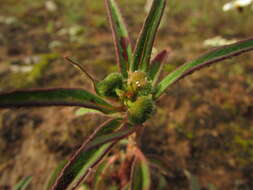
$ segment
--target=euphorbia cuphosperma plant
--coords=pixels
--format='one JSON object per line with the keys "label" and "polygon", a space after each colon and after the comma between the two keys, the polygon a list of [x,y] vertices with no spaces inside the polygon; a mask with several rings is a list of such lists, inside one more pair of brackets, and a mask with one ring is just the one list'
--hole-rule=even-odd
{"label": "euphorbia cuphosperma plant", "polygon": [[[75,106],[88,108],[97,110],[109,116],[109,119],[97,128],[94,131],[85,141],[81,146],[64,165],[58,175],[49,182],[46,189],[56,190],[71,189],[76,189],[85,179],[92,169],[96,166],[101,163],[101,161],[118,141],[131,135],[133,141],[137,141],[144,127],[144,123],[152,114],[155,110],[155,103],[166,90],[171,85],[195,71],[212,64],[237,55],[253,50],[253,39],[245,40],[213,50],[200,57],[193,61],[186,63],[165,77],[161,81],[157,81],[165,58],[168,54],[168,50],[163,50],[151,60],[151,54],[155,36],[165,8],[166,0],[154,0],[152,6],[141,31],[137,42],[134,51],[131,45],[129,36],[121,14],[116,4],[115,0],[105,0],[106,5],[112,30],[117,61],[119,72],[110,74],[101,81],[96,81],[78,64],[67,58],[67,59],[86,73],[93,83],[96,94],[91,93],[83,89],[71,89],[59,88],[27,90],[19,90],[0,94],[0,108],[17,107],[52,106]],[[151,185],[148,161],[138,147],[138,143],[130,142],[129,148],[132,155],[131,170],[131,176],[127,184],[126,188],[134,190],[149,190]]]}

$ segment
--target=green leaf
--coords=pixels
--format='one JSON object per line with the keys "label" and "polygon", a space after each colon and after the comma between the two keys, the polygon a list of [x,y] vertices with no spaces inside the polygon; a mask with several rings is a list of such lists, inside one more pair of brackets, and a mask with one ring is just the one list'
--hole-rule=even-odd
{"label": "green leaf", "polygon": [[164,60],[168,54],[168,50],[164,50],[162,51],[156,55],[154,59],[151,62],[151,63],[148,75],[149,75],[150,80],[152,80],[154,84],[159,76],[162,66],[162,64]]}
{"label": "green leaf", "polygon": [[91,142],[90,143],[87,147],[87,149],[93,148],[110,141],[118,139],[122,139],[122,138],[127,136],[136,131],[137,127],[138,126],[127,125],[123,127],[119,130],[115,132],[109,134],[101,135],[95,139]]}
{"label": "green leaf", "polygon": [[[108,152],[116,142],[127,135],[126,133],[122,133],[122,130],[119,130],[120,133],[116,133],[119,135],[110,135],[121,126],[121,119],[110,119],[97,128],[94,133],[90,136],[88,138],[73,156],[65,166],[58,178],[52,189],[53,190],[71,189],[75,189],[83,180],[87,175],[98,163]],[[125,125],[122,129],[130,127]]]}
{"label": "green leaf", "polygon": [[29,185],[32,179],[32,177],[30,176],[23,178],[19,183],[15,185],[13,190],[25,190]]}
{"label": "green leaf", "polygon": [[151,186],[151,176],[148,163],[146,159],[143,154],[137,151],[139,155],[137,155],[133,164],[131,180],[131,190],[149,190]]}
{"label": "green leaf", "polygon": [[214,50],[202,56],[195,60],[185,64],[180,67],[173,72],[168,75],[159,83],[157,87],[157,91],[154,98],[158,98],[167,88],[167,87],[195,71],[212,64],[241,54],[253,50],[253,39],[249,39],[247,40],[241,41],[230,45],[224,46],[220,48]]}
{"label": "green leaf", "polygon": [[127,29],[120,12],[115,2],[115,0],[105,0],[106,5],[108,13],[110,23],[112,30],[115,48],[116,50],[117,61],[120,68],[122,74],[124,78],[127,78],[127,72],[129,68],[129,66],[132,60],[132,49]]}
{"label": "green leaf", "polygon": [[103,162],[99,164],[98,169],[97,167],[96,172],[94,176],[93,183],[93,189],[95,190],[99,190],[99,187],[103,179],[103,174],[104,176],[105,171],[108,167],[109,166],[108,164],[108,160],[104,160]]}
{"label": "green leaf", "polygon": [[76,110],[75,114],[76,116],[80,116],[93,113],[102,113],[100,111],[92,109],[86,108],[78,108],[80,109]]}
{"label": "green leaf", "polygon": [[49,89],[45,89],[23,90],[15,91],[7,93],[0,94],[0,108],[13,107],[20,107],[55,106],[77,106],[90,108],[98,110],[105,113],[111,113],[115,112],[114,108],[108,103],[99,97],[88,92],[82,89],[74,89],[54,88]]}
{"label": "green leaf", "polygon": [[133,64],[131,66],[131,70],[134,71],[140,69],[143,71],[147,71],[149,66],[150,59],[154,41],[164,10],[166,2],[166,0],[154,0],[152,6],[148,15],[146,19],[141,32],[135,49],[134,56]]}
{"label": "green leaf", "polygon": [[61,171],[63,169],[67,162],[67,160],[65,160],[61,162],[60,163],[52,173],[49,177],[45,185],[44,190],[50,190],[51,186],[55,183],[57,178]]}
{"label": "green leaf", "polygon": [[117,157],[113,155],[113,156],[110,157],[106,159],[102,162],[101,162],[97,168],[95,173],[94,175],[94,179],[92,180],[92,184],[93,190],[99,190],[103,188],[103,185],[106,185],[102,182],[107,181],[102,179],[107,175],[106,173],[109,167],[110,168],[112,166],[113,162],[115,162],[117,158]]}
{"label": "green leaf", "polygon": [[108,143],[96,148],[90,149],[87,151],[87,147],[93,140],[102,135],[111,133],[120,126],[120,120],[116,119],[112,119],[114,120],[109,120],[98,127],[93,133],[93,134],[88,137],[82,145],[75,153],[70,159],[61,172],[56,182],[53,186],[52,190],[56,190],[69,189],[73,188],[79,184],[79,181],[83,179],[93,167],[106,153],[112,147],[113,143],[113,142]]}

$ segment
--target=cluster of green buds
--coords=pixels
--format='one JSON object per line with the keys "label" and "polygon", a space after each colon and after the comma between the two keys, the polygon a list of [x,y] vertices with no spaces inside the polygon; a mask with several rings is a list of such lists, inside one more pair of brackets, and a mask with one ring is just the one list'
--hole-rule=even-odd
{"label": "cluster of green buds", "polygon": [[155,105],[152,98],[152,84],[151,80],[149,80],[147,75],[145,72],[139,71],[135,71],[131,73],[130,72],[127,82],[127,91],[125,92],[126,96],[122,96],[124,97],[125,105],[127,106],[128,110],[128,117],[131,122],[136,124],[140,124],[144,122],[148,119],[149,119],[151,115],[155,108]]}
{"label": "cluster of green buds", "polygon": [[140,124],[146,121],[150,117],[153,112],[155,108],[154,103],[152,97],[152,81],[148,77],[146,72],[140,71],[136,71],[128,73],[128,78],[124,79],[120,73],[112,73],[105,77],[105,79],[97,83],[96,88],[97,93],[102,96],[109,98],[113,98],[119,101],[124,107],[127,111],[127,115],[130,122],[134,124]]}
{"label": "cluster of green buds", "polygon": [[91,93],[83,89],[63,89],[65,88],[25,91],[16,91],[9,93],[0,94],[0,107],[18,107],[23,106],[27,107],[36,106],[77,106],[99,111],[105,114],[115,114],[127,117],[120,117],[131,124],[141,124],[150,118],[155,109],[155,103],[166,90],[169,86],[195,71],[212,64],[241,54],[253,50],[253,39],[244,40],[233,44],[218,48],[208,53],[193,61],[186,63],[160,80],[160,72],[162,68],[164,60],[168,53],[168,50],[163,50],[153,57],[151,57],[155,38],[165,8],[166,0],[156,0],[152,1],[152,5],[145,21],[136,43],[135,48],[133,48],[127,29],[115,0],[105,0],[106,5],[113,36],[116,53],[116,62],[120,71],[110,74],[100,81],[95,80],[91,75],[90,76],[82,66],[68,58],[66,59],[83,71],[92,82],[96,92],[96,94]]}
{"label": "cluster of green buds", "polygon": [[[155,103],[167,89],[171,85],[195,71],[215,63],[249,51],[253,51],[253,38],[228,45],[215,49],[190,62],[186,63],[173,71],[160,80],[160,73],[163,63],[168,51],[164,50],[160,52],[151,59],[151,55],[155,38],[160,21],[165,8],[166,0],[153,0],[150,10],[143,26],[135,47],[134,52],[131,45],[129,36],[121,14],[116,4],[115,0],[105,0],[113,35],[117,61],[119,72],[110,74],[100,81],[95,80],[82,66],[68,58],[66,59],[83,71],[92,82],[96,92],[95,94],[83,89],[57,88],[25,90],[19,90],[10,92],[0,93],[0,108],[19,107],[50,106],[76,106],[101,112],[105,114],[111,114],[109,119],[98,127],[87,139],[65,165],[58,175],[57,180],[54,173],[53,179],[49,181],[47,190],[51,190],[76,189],[90,173],[90,172],[104,157],[118,141],[138,131],[145,125],[141,125],[155,112]],[[135,149],[130,180],[127,189],[140,190],[147,190],[151,189],[150,175],[146,159],[136,145]],[[25,184],[30,180],[29,178],[20,184]],[[93,176],[102,176],[96,174]]]}
{"label": "cluster of green buds", "polygon": [[107,9],[113,34],[115,47],[116,51],[117,63],[120,69],[120,73],[114,73],[110,74],[103,80],[99,82],[95,85],[96,92],[101,96],[110,99],[112,98],[120,103],[127,116],[128,121],[133,124],[141,124],[150,118],[155,109],[155,99],[157,98],[155,95],[154,85],[162,65],[161,63],[168,52],[165,50],[160,53],[152,60],[151,57],[154,39],[165,7],[166,0],[158,0],[153,2],[152,7],[144,25],[134,51],[132,49],[128,32],[120,12],[114,0],[106,0]]}

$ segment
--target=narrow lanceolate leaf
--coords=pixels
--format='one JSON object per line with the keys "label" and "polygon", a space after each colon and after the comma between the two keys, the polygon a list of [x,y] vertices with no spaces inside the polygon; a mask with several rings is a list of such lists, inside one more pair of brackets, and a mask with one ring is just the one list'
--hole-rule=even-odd
{"label": "narrow lanceolate leaf", "polygon": [[[89,173],[108,152],[116,142],[127,135],[132,133],[116,133],[119,135],[111,136],[117,129],[121,127],[121,120],[117,119],[111,119],[103,124],[97,128],[93,134],[88,138],[78,150],[71,158],[65,166],[58,178],[55,184],[53,185],[52,190],[60,190],[64,189],[68,190],[77,188],[78,186],[85,178]],[[125,125],[122,129],[126,128]],[[122,131],[121,129],[118,131]]]}
{"label": "narrow lanceolate leaf", "polygon": [[131,66],[131,70],[134,71],[138,69],[145,71],[148,69],[152,50],[155,37],[164,11],[165,5],[166,0],[154,0],[152,6],[143,26],[142,30],[139,37],[136,47],[135,46],[134,58],[133,62]]}
{"label": "narrow lanceolate leaf", "polygon": [[80,109],[76,110],[75,114],[76,116],[80,116],[88,114],[97,114],[102,113],[100,111],[88,108],[78,108]]}
{"label": "narrow lanceolate leaf", "polygon": [[81,179],[88,174],[91,169],[96,165],[96,163],[100,161],[112,146],[113,142],[112,143],[108,143],[96,148],[88,150],[87,152],[86,148],[93,140],[102,135],[111,133],[120,126],[120,120],[114,119],[113,120],[109,120],[104,123],[97,128],[85,141],[82,145],[69,160],[61,172],[51,189],[54,190],[70,189],[76,186],[80,179]]}
{"label": "narrow lanceolate leaf", "polygon": [[119,130],[109,134],[101,135],[95,139],[91,142],[90,143],[87,147],[87,149],[89,149],[97,147],[105,143],[109,142],[113,140],[118,140],[131,134],[136,131],[138,127],[130,125],[125,125]]}
{"label": "narrow lanceolate leaf", "polygon": [[106,5],[108,13],[110,23],[112,30],[114,42],[114,45],[116,50],[116,54],[117,62],[124,78],[127,78],[127,73],[132,57],[132,49],[127,29],[120,12],[115,2],[115,0],[105,0]]}
{"label": "narrow lanceolate leaf", "polygon": [[114,155],[100,163],[96,170],[95,174],[94,175],[94,179],[92,180],[93,186],[92,184],[93,189],[92,187],[93,190],[98,190],[102,189],[101,185],[103,185],[104,180],[105,182],[104,178],[106,175],[108,169],[112,166],[113,162],[115,162],[117,158],[115,155]]}
{"label": "narrow lanceolate leaf", "polygon": [[156,55],[152,61],[151,62],[150,68],[149,71],[149,76],[150,80],[155,81],[156,81],[158,77],[162,67],[162,64],[164,60],[168,54],[168,50],[164,50],[162,51]]}
{"label": "narrow lanceolate leaf", "polygon": [[29,176],[24,178],[16,185],[15,186],[13,189],[14,190],[23,190],[27,189],[27,188],[29,185],[32,179],[32,178],[33,177]]}
{"label": "narrow lanceolate leaf", "polygon": [[107,159],[105,160],[101,163],[99,165],[94,176],[94,179],[92,180],[93,184],[93,190],[99,190],[99,187],[102,181],[105,174],[105,172],[109,165]]}
{"label": "narrow lanceolate leaf", "polygon": [[77,106],[90,108],[98,110],[105,113],[109,113],[114,112],[113,107],[108,103],[99,97],[88,92],[82,89],[74,89],[54,88],[49,89],[44,89],[22,90],[14,91],[6,93],[0,94],[0,108],[17,107],[25,107],[48,106]]}
{"label": "narrow lanceolate leaf", "polygon": [[151,176],[148,163],[145,157],[140,151],[136,149],[136,155],[135,160],[132,167],[131,180],[131,190],[149,190],[151,186]]}
{"label": "narrow lanceolate leaf", "polygon": [[246,52],[251,51],[253,50],[253,38],[246,40],[242,41],[213,50],[206,54],[191,62],[185,64],[180,67],[173,72],[166,76],[158,85],[157,91],[155,97],[158,98],[167,88],[169,86],[179,80],[190,74],[195,71],[212,64],[226,59],[234,57]]}
{"label": "narrow lanceolate leaf", "polygon": [[56,168],[49,177],[46,183],[45,182],[44,190],[50,190],[50,189],[54,183],[55,183],[57,178],[61,171],[63,169],[67,162],[67,160],[63,160],[65,161],[60,162]]}

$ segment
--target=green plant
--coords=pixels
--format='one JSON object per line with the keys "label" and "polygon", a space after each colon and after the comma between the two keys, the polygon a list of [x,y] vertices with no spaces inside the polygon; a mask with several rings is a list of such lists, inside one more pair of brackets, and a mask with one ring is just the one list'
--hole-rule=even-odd
{"label": "green plant", "polygon": [[101,180],[98,177],[107,167],[111,163],[115,161],[112,156],[107,160],[103,159],[116,143],[122,142],[121,139],[128,138],[125,160],[122,165],[123,168],[131,168],[130,177],[126,177],[125,183],[121,185],[121,189],[146,190],[151,188],[151,174],[148,164],[148,160],[141,151],[138,146],[143,129],[145,127],[144,122],[150,118],[155,111],[155,103],[167,89],[171,85],[195,71],[212,64],[237,55],[253,50],[253,39],[242,41],[213,50],[195,60],[183,65],[168,75],[160,81],[158,81],[159,77],[165,58],[169,52],[165,49],[159,53],[151,60],[151,54],[156,33],[165,8],[166,0],[154,0],[141,32],[134,51],[133,51],[125,24],[114,0],[105,0],[113,35],[116,52],[117,63],[119,67],[119,72],[110,74],[101,81],[96,81],[93,77],[88,74],[82,66],[68,58],[66,59],[76,66],[86,74],[93,84],[96,94],[91,93],[83,89],[69,89],[61,88],[26,90],[20,90],[0,94],[0,107],[4,108],[11,107],[54,106],[74,106],[83,107],[99,111],[106,115],[110,118],[97,128],[93,132],[69,160],[59,167],[46,186],[46,189],[56,190],[69,189],[76,189],[87,177],[97,165],[99,165],[95,174],[93,189],[97,189]]}

